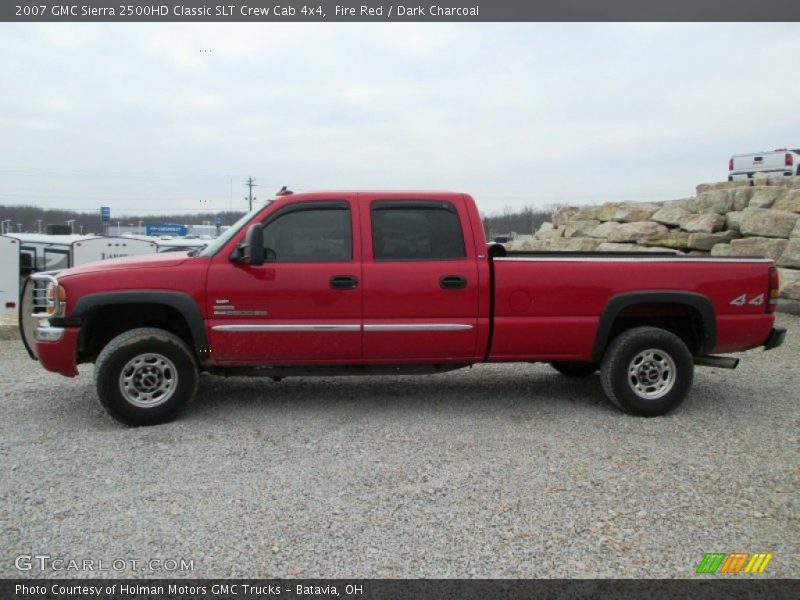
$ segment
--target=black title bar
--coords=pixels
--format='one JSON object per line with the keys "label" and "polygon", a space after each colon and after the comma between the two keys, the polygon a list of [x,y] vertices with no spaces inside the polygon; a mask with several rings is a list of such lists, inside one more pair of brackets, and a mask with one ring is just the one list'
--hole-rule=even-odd
{"label": "black title bar", "polygon": [[794,600],[800,596],[800,580],[763,579],[747,575],[735,579],[714,577],[686,580],[399,580],[336,579],[324,580],[281,580],[195,579],[179,580],[155,579],[151,580],[95,579],[46,579],[0,580],[0,596],[5,600],[268,600],[283,598],[294,600],[372,600],[394,599],[479,600],[519,600],[535,598],[554,600],[599,600],[614,598],[658,600],[673,600],[677,598],[701,598],[708,600],[738,598],[745,599]]}
{"label": "black title bar", "polygon": [[0,21],[37,22],[200,22],[205,21],[228,22],[515,22],[555,21],[560,22],[741,22],[800,21],[800,3],[796,0],[436,0],[418,2],[329,0],[187,0],[183,1],[99,0],[58,1],[48,0],[3,0],[0,4]]}

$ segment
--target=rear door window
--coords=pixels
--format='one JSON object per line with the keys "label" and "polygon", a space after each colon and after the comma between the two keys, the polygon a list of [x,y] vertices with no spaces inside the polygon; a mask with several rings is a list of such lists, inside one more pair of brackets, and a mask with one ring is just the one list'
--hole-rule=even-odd
{"label": "rear door window", "polygon": [[466,256],[463,235],[459,218],[454,206],[448,202],[426,201],[379,201],[372,204],[371,210],[373,253],[376,260],[395,261],[438,260],[451,260],[462,259]]}

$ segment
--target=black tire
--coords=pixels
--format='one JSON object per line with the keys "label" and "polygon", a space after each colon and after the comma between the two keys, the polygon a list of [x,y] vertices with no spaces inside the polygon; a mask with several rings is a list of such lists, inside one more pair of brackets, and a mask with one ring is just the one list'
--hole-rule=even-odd
{"label": "black tire", "polygon": [[550,365],[560,373],[568,377],[575,378],[582,378],[594,374],[599,368],[599,364],[590,362],[576,362],[561,361],[557,362],[551,362]]}
{"label": "black tire", "polygon": [[693,357],[686,345],[679,337],[668,331],[652,327],[637,327],[621,333],[608,345],[601,363],[601,381],[602,387],[609,400],[622,410],[631,414],[648,417],[663,415],[673,410],[682,403],[692,386],[694,370]]}
{"label": "black tire", "polygon": [[123,333],[112,339],[103,349],[96,360],[94,373],[96,389],[101,403],[110,415],[117,420],[131,426],[160,424],[171,420],[195,395],[199,380],[197,363],[191,351],[182,340],[170,332],[156,328],[137,328]]}

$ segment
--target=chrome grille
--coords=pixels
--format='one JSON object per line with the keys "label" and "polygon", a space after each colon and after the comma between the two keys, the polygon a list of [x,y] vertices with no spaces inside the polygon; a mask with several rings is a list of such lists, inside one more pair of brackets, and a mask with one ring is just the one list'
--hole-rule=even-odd
{"label": "chrome grille", "polygon": [[47,309],[46,290],[48,283],[47,281],[39,280],[33,280],[31,288],[32,300],[32,304],[31,304],[33,316],[39,316],[43,317],[47,316]]}

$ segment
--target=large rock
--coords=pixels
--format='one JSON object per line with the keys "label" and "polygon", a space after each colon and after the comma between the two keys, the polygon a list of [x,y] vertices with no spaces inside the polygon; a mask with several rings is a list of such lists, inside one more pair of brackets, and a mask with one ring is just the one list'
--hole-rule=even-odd
{"label": "large rock", "polygon": [[767,209],[753,208],[746,208],[742,213],[739,230],[745,235],[780,238],[788,238],[796,225],[800,215],[786,212]]}
{"label": "large rock", "polygon": [[687,203],[687,207],[691,212],[698,213],[715,213],[723,215],[733,210],[733,199],[728,190],[701,192],[696,198],[690,199]]}
{"label": "large rock", "polygon": [[796,190],[791,190],[787,191],[776,200],[772,207],[775,210],[791,212],[796,213],[800,213],[800,189]]}
{"label": "large rock", "polygon": [[634,242],[643,237],[662,234],[666,233],[668,230],[666,226],[650,221],[636,222],[622,224],[611,230],[607,238],[609,242]]}
{"label": "large rock", "polygon": [[599,220],[599,212],[601,207],[597,206],[582,206],[578,208],[576,213],[572,215],[572,220]]}
{"label": "large rock", "polygon": [[783,239],[776,239],[760,237],[752,237],[731,240],[731,256],[750,257],[758,257],[769,258],[773,260],[778,260],[786,248],[788,241]]}
{"label": "large rock", "polygon": [[723,229],[726,220],[724,216],[716,213],[707,213],[689,216],[680,223],[680,228],[691,233],[695,233],[699,232],[706,233],[712,233]]}
{"label": "large rock", "polygon": [[661,208],[652,215],[651,220],[669,226],[677,226],[688,218],[692,213],[687,210],[682,206],[671,204],[667,204]]}
{"label": "large rock", "polygon": [[729,243],[731,240],[739,238],[740,234],[734,231],[726,231],[718,233],[694,233],[689,236],[688,247],[694,250],[700,250],[705,251],[710,250],[716,245]]}
{"label": "large rock", "polygon": [[669,248],[649,247],[631,243],[602,242],[598,247],[598,251],[609,252],[665,252],[673,254],[681,254],[680,251]]}
{"label": "large rock", "polygon": [[602,242],[598,247],[598,251],[609,252],[631,252],[636,251],[641,247],[635,244],[630,243]]}
{"label": "large rock", "polygon": [[696,193],[699,194],[710,191],[734,189],[736,188],[749,186],[749,182],[745,181],[725,181],[723,182],[703,183],[696,185]]}
{"label": "large rock", "polygon": [[750,200],[748,206],[755,208],[770,208],[778,197],[782,195],[784,191],[781,187],[776,187],[760,186],[752,188],[752,195]]}
{"label": "large rock", "polygon": [[590,237],[599,238],[605,240],[609,238],[613,231],[621,227],[621,224],[613,221],[608,221],[610,222],[605,222],[598,226],[590,233]]}
{"label": "large rock", "polygon": [[742,187],[734,189],[729,192],[733,201],[733,210],[738,211],[742,210],[748,206],[754,192],[754,188],[749,186],[745,187]]}
{"label": "large rock", "polygon": [[580,209],[577,207],[564,206],[556,210],[552,218],[552,222],[553,226],[557,227],[565,225]]}
{"label": "large rock", "polygon": [[659,205],[649,203],[622,202],[624,203],[611,203],[601,206],[597,217],[602,221],[635,222],[646,221],[659,209]]}
{"label": "large rock", "polygon": [[731,256],[731,245],[728,243],[720,243],[722,244],[717,244],[711,248],[711,256]]}
{"label": "large rock", "polygon": [[549,249],[550,240],[527,240],[520,242],[514,241],[506,247],[512,251],[516,250],[531,251],[540,251]]}
{"label": "large rock", "polygon": [[541,240],[545,240],[554,239],[558,238],[563,237],[564,227],[554,227],[550,222],[544,222],[535,234],[535,238]]}
{"label": "large rock", "polygon": [[798,222],[795,226],[790,235],[790,238],[796,237],[800,237],[800,220],[798,220]]}
{"label": "large rock", "polygon": [[725,229],[730,230],[736,231],[740,231],[740,223],[742,214],[742,211],[733,211],[728,213],[725,218]]}
{"label": "large rock", "polygon": [[600,220],[573,220],[567,222],[564,227],[564,237],[568,238],[577,237],[589,237],[594,229],[600,225]]}
{"label": "large rock", "polygon": [[653,246],[684,250],[688,248],[690,234],[686,232],[674,231],[668,231],[663,233],[646,236],[637,240],[637,243],[647,246]]}
{"label": "large rock", "polygon": [[549,249],[561,251],[593,251],[597,249],[602,242],[602,240],[591,238],[575,238],[563,238],[551,240]]}
{"label": "large rock", "polygon": [[800,300],[800,271],[792,269],[779,268],[779,273],[781,296],[783,298],[789,298],[795,300]]}
{"label": "large rock", "polygon": [[769,177],[766,173],[759,172],[754,174],[751,179],[752,185],[755,186],[763,186],[767,185]]}
{"label": "large rock", "polygon": [[800,188],[800,177],[796,176],[772,176],[767,178],[767,185],[774,186],[780,186],[786,188]]}
{"label": "large rock", "polygon": [[789,240],[785,249],[777,262],[778,266],[800,269],[800,237],[794,237]]}

